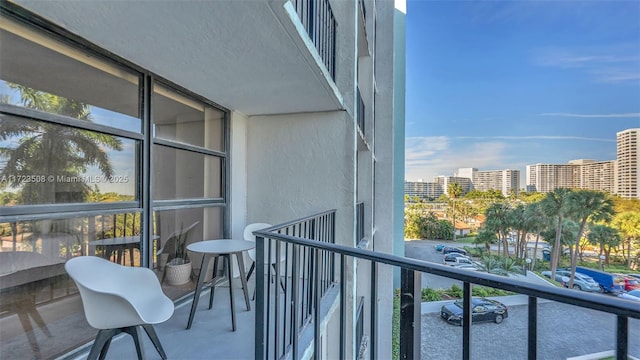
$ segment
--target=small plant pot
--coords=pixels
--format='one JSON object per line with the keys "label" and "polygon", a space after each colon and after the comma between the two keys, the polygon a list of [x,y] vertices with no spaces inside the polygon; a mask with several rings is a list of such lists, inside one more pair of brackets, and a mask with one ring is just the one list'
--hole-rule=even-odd
{"label": "small plant pot", "polygon": [[181,285],[189,282],[191,277],[192,266],[191,262],[182,263],[178,264],[177,262],[171,261],[166,264],[165,269],[165,279],[169,285]]}

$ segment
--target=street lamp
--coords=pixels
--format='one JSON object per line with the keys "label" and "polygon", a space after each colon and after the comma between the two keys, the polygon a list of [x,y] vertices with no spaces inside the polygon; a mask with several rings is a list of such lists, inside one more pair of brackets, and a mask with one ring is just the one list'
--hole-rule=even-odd
{"label": "street lamp", "polygon": [[599,257],[600,263],[599,262],[600,268],[601,272],[603,269],[604,260],[606,259],[606,256],[603,254],[602,253]]}
{"label": "street lamp", "polygon": [[[525,261],[527,265],[526,266],[528,270],[531,270],[531,266],[532,260],[531,258],[526,258]],[[525,270],[525,274],[526,276],[526,272]]]}

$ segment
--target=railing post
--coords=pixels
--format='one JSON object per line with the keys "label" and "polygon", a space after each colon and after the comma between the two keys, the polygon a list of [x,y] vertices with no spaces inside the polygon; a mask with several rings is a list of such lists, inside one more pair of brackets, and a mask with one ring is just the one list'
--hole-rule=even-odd
{"label": "railing post", "polygon": [[628,318],[622,315],[618,315],[617,318],[616,351],[616,360],[626,360],[628,357]]}
{"label": "railing post", "polygon": [[462,318],[463,346],[463,360],[469,360],[471,353],[471,338],[472,314],[472,284],[465,281],[463,284],[463,314]]}
{"label": "railing post", "polygon": [[265,326],[269,326],[264,321],[266,315],[265,310],[264,276],[264,238],[260,236],[256,236],[256,256],[255,279],[256,283],[255,322],[255,360],[261,360],[266,358],[265,347]]}
{"label": "railing post", "polygon": [[421,358],[420,354],[421,344],[421,273],[402,268],[401,273],[400,316],[400,359],[417,359]]}
{"label": "railing post", "polygon": [[537,298],[529,295],[528,302],[528,360],[537,360]]}

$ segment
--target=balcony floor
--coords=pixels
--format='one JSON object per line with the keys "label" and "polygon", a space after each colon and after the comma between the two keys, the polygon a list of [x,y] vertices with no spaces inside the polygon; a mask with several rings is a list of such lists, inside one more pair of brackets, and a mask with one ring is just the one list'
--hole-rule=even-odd
{"label": "balcony floor", "polygon": [[[173,315],[167,322],[154,326],[169,359],[254,359],[254,337],[255,301],[250,302],[251,310],[247,312],[241,287],[234,285],[234,292],[236,311],[236,321],[237,329],[233,333],[228,290],[228,286],[223,285],[216,288],[213,307],[208,311],[209,289],[202,292],[201,296],[191,329],[186,330],[192,300],[185,301],[177,305]],[[105,359],[133,359],[137,358],[133,341],[129,335],[122,335],[113,340]],[[162,359],[143,330],[144,349],[147,360]],[[89,349],[87,349],[71,359],[86,359]],[[249,284],[249,296],[252,296],[253,284]]]}

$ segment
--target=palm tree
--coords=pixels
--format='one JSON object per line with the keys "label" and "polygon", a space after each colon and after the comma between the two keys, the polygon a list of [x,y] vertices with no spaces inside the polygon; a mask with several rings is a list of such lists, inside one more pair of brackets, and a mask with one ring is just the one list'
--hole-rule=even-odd
{"label": "palm tree", "polygon": [[586,190],[578,190],[571,193],[569,197],[569,211],[574,218],[579,222],[579,226],[575,240],[575,250],[572,254],[571,259],[571,273],[569,287],[572,288],[575,275],[575,271],[577,264],[577,254],[587,221],[597,222],[600,221],[609,221],[612,217],[614,213],[614,203],[605,193],[596,191]]}
{"label": "palm tree", "polygon": [[569,209],[569,195],[572,191],[566,188],[559,188],[548,193],[541,202],[541,206],[544,212],[548,217],[553,218],[556,225],[555,238],[554,245],[552,249],[551,260],[551,279],[555,279],[555,274],[556,272],[561,250],[561,239],[563,223]]}
{"label": "palm tree", "polygon": [[485,213],[486,218],[485,227],[498,235],[499,241],[502,241],[504,249],[504,256],[508,257],[508,243],[506,238],[511,224],[509,216],[510,210],[510,206],[505,203],[494,203],[489,206]]}
{"label": "palm tree", "polygon": [[532,260],[532,266],[535,267],[535,263],[537,256],[537,251],[539,243],[540,238],[540,234],[548,225],[548,218],[544,213],[540,202],[536,202],[534,203],[528,204],[525,210],[525,221],[530,232],[535,233],[536,237],[533,255],[531,256]]}
{"label": "palm tree", "polygon": [[[113,171],[106,149],[122,150],[122,142],[114,136],[72,127],[37,121],[26,121],[21,119],[7,118],[0,121],[0,141],[17,141],[17,147],[0,147],[0,158],[7,162],[0,175],[14,180],[7,185],[14,187],[23,186],[20,195],[20,202],[24,204],[37,204],[82,201],[92,189],[82,181],[69,182],[62,179],[76,178],[85,172],[88,166],[97,166],[103,175],[107,177],[111,176]],[[9,84],[9,87],[19,90],[21,98],[20,102],[25,107],[71,117],[85,121],[91,122],[90,106],[77,101],[38,91],[21,85]],[[21,183],[20,178],[31,175],[42,175],[47,177],[46,181]],[[70,199],[55,199],[56,192],[74,194]]]}
{"label": "palm tree", "polygon": [[453,241],[456,241],[456,213],[455,202],[456,198],[460,196],[463,192],[462,188],[459,183],[453,182],[452,182],[448,184],[448,186],[447,191],[450,198],[451,198],[453,209],[453,230],[454,228],[453,237]]}

